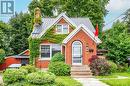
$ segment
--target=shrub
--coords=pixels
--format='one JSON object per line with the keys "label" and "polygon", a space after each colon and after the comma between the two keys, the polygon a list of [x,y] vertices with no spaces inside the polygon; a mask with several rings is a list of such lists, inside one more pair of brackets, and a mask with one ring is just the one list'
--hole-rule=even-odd
{"label": "shrub", "polygon": [[5,51],[2,49],[0,49],[0,63],[1,65],[4,61],[5,55]]}
{"label": "shrub", "polygon": [[92,55],[91,59],[90,57],[89,60],[90,63],[94,60],[98,58],[98,56],[96,55]]}
{"label": "shrub", "polygon": [[96,75],[106,75],[110,74],[111,70],[110,72],[110,66],[107,61],[106,59],[98,59],[100,58],[93,60],[91,64],[90,62],[90,69],[91,69],[93,74]]}
{"label": "shrub", "polygon": [[51,72],[58,76],[63,76],[70,75],[70,66],[62,62],[54,62],[50,64],[49,65],[49,72]]}
{"label": "shrub", "polygon": [[110,69],[112,73],[116,72],[118,67],[117,66],[114,62],[110,61],[108,61],[109,66],[110,64]]}
{"label": "shrub", "polygon": [[55,75],[51,73],[45,72],[44,72],[38,71],[40,72],[36,72],[28,74],[26,78],[29,83],[34,84],[40,85],[47,84],[53,84],[55,81]]}
{"label": "shrub", "polygon": [[26,74],[27,74],[27,71],[23,69],[8,69],[4,72],[3,77],[3,79],[4,83],[8,84],[12,83],[23,80],[24,79]]}
{"label": "shrub", "polygon": [[31,65],[26,65],[28,66],[23,66],[19,69],[24,69],[28,71],[28,73],[36,72],[36,68],[35,67]]}
{"label": "shrub", "polygon": [[117,71],[120,72],[127,72],[128,70],[128,65],[126,64],[122,65],[117,65],[118,67]]}
{"label": "shrub", "polygon": [[65,59],[64,56],[59,52],[57,53],[52,57],[51,62],[58,62],[63,61],[64,63]]}

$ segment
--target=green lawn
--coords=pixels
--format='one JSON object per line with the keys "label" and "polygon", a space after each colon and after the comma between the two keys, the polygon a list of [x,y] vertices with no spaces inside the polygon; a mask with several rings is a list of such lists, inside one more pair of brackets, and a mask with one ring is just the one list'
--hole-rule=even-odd
{"label": "green lawn", "polygon": [[[97,76],[98,79],[101,79],[99,80],[111,86],[130,86],[130,73],[114,73],[108,76]],[[129,78],[121,79],[117,79],[119,76],[127,77]],[[106,79],[106,80],[105,81],[105,79]]]}
{"label": "green lawn", "polygon": [[81,84],[77,81],[68,76],[58,76],[56,79],[56,81],[58,81],[65,84],[65,86],[82,86],[82,84]]}

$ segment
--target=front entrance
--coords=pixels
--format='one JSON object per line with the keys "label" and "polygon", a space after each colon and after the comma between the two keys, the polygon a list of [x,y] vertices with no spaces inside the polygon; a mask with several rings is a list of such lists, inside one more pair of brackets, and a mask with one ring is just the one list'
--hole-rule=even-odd
{"label": "front entrance", "polygon": [[72,44],[72,65],[82,65],[82,43],[79,41],[74,41]]}

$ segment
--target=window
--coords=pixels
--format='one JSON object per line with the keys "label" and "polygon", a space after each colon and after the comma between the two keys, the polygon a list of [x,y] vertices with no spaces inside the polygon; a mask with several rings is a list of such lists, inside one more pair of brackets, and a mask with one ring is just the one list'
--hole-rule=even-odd
{"label": "window", "polygon": [[44,59],[50,60],[51,57],[58,52],[61,52],[61,45],[57,44],[53,44],[49,45],[41,45],[41,58]]}
{"label": "window", "polygon": [[57,25],[57,33],[62,33],[62,25]]}
{"label": "window", "polygon": [[41,45],[41,58],[50,58],[50,45]]}
{"label": "window", "polygon": [[57,53],[60,52],[61,52],[61,46],[57,44],[54,44],[52,47],[52,56]]}
{"label": "window", "polygon": [[56,32],[59,34],[66,34],[70,31],[68,31],[69,29],[68,28],[68,24],[59,24],[58,23]]}
{"label": "window", "polygon": [[64,34],[68,33],[68,26],[69,25],[65,24],[63,26],[63,32]]}

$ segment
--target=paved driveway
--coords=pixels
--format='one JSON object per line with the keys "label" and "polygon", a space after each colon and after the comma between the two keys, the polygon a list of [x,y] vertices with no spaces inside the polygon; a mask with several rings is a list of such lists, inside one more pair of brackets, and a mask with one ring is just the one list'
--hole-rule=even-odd
{"label": "paved driveway", "polygon": [[106,85],[106,84],[102,82],[97,79],[93,78],[73,78],[83,84],[83,86],[108,86],[110,85]]}

